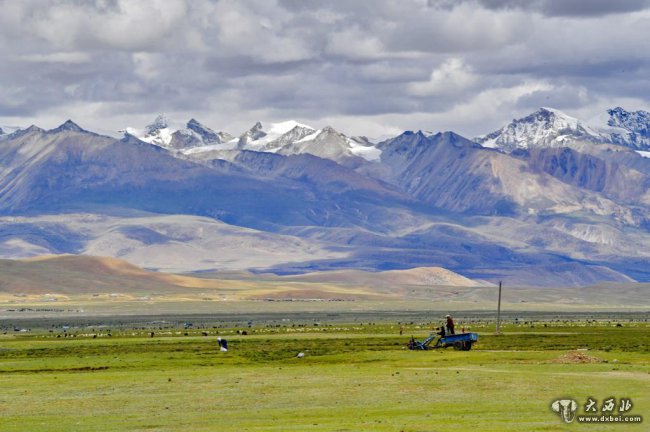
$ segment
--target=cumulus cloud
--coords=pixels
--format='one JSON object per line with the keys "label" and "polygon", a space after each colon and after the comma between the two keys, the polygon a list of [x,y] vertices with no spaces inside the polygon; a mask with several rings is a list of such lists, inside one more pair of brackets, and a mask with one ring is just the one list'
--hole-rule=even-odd
{"label": "cumulus cloud", "polygon": [[465,65],[461,58],[450,58],[443,63],[431,73],[428,81],[424,82],[416,82],[409,84],[408,88],[410,93],[416,96],[423,96],[446,95],[465,91],[471,87],[478,81],[478,77]]}
{"label": "cumulus cloud", "polygon": [[648,108],[650,85],[650,0],[609,1],[489,0],[320,1],[316,0],[92,0],[0,0],[0,123],[51,127],[70,117],[90,129],[115,131],[128,125],[140,126],[162,111],[182,123],[193,116],[215,128],[240,133],[258,120],[277,121],[293,118],[317,127],[331,124],[348,133],[376,136],[405,129],[452,129],[469,137],[490,131],[513,118],[545,104],[583,116],[594,115],[611,105],[629,103],[633,109]]}

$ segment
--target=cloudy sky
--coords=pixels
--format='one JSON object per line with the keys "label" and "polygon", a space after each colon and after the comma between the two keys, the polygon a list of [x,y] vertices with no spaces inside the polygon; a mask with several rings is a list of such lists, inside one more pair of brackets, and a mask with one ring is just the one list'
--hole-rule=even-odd
{"label": "cloudy sky", "polygon": [[344,133],[377,136],[397,133],[405,129],[452,130],[468,136],[488,132],[541,106],[555,107],[587,120],[615,104],[630,109],[650,109],[650,0],[341,0],[170,0],[22,1],[0,0],[0,125],[38,125],[52,128],[70,117],[88,129],[110,133],[126,126],[142,127],[161,112],[180,123],[194,117],[213,128],[239,134],[258,120],[270,122],[293,119],[318,127],[330,124]]}

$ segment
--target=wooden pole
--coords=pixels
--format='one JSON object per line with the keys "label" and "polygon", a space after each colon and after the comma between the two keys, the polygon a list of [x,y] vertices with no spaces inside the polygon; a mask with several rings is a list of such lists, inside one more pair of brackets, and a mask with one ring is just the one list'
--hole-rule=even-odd
{"label": "wooden pole", "polygon": [[500,280],[499,282],[498,305],[497,314],[496,330],[496,334],[500,334],[500,318],[501,302],[502,284]]}

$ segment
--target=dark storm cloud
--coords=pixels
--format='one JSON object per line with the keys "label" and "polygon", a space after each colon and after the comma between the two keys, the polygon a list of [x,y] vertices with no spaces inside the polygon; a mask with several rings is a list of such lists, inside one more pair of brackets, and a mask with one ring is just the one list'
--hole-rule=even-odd
{"label": "dark storm cloud", "polygon": [[116,130],[125,126],[138,126],[159,112],[173,113],[180,123],[193,116],[237,134],[258,120],[276,121],[294,117],[318,127],[331,122],[348,132],[380,135],[402,129],[454,129],[469,135],[485,132],[539,104],[590,114],[610,105],[632,103],[631,108],[647,108],[650,41],[650,13],[647,1],[430,1],[422,0],[388,1],[244,0],[180,0],[0,1],[0,124],[54,123],[71,116],[86,126]]}
{"label": "dark storm cloud", "polygon": [[[495,10],[514,9],[521,9],[534,12],[539,12],[547,16],[589,17],[632,12],[639,11],[650,8],[650,1],[646,0],[531,0],[476,0],[476,2],[486,8]],[[460,2],[456,0],[429,0],[429,5],[433,7],[443,7],[452,8]]]}

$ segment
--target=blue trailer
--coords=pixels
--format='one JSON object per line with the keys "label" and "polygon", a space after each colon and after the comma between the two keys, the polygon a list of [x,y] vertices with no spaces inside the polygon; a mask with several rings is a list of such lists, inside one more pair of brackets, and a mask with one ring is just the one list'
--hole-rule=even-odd
{"label": "blue trailer", "polygon": [[457,350],[469,351],[474,343],[478,341],[478,334],[474,333],[464,333],[452,335],[447,335],[438,339],[434,345],[430,346],[431,342],[435,339],[435,334],[431,333],[428,338],[423,341],[417,341],[412,337],[407,345],[410,350],[425,350],[441,348],[452,346]]}

